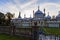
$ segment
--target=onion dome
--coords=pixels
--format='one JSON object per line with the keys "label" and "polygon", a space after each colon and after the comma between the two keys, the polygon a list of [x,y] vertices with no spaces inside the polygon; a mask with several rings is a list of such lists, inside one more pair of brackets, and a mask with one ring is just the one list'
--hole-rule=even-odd
{"label": "onion dome", "polygon": [[39,10],[39,6],[38,5],[38,9],[35,13],[35,15],[39,15],[44,13],[43,12]]}
{"label": "onion dome", "polygon": [[26,14],[24,14],[24,18],[22,19],[27,20],[29,18],[26,18]]}
{"label": "onion dome", "polygon": [[60,10],[59,13],[56,17],[56,18],[60,18]]}
{"label": "onion dome", "polygon": [[35,15],[39,14],[43,14],[42,11],[38,10],[35,12]]}
{"label": "onion dome", "polygon": [[51,19],[51,16],[49,15],[49,11],[48,14],[46,18],[49,19]]}

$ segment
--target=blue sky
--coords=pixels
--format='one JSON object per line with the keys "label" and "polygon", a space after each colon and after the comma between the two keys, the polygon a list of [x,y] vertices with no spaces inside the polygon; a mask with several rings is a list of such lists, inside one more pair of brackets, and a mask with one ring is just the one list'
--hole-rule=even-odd
{"label": "blue sky", "polygon": [[60,0],[0,0],[0,12],[6,13],[7,12],[11,12],[13,15],[15,12],[15,17],[19,17],[18,16],[20,10],[22,18],[23,18],[25,13],[26,15],[26,17],[30,17],[30,14],[32,18],[33,16],[33,9],[36,13],[38,5],[40,6],[40,10],[43,12],[44,7],[46,10],[46,15],[47,17],[49,11],[49,15],[52,17],[54,14],[55,16],[59,14],[60,8]]}

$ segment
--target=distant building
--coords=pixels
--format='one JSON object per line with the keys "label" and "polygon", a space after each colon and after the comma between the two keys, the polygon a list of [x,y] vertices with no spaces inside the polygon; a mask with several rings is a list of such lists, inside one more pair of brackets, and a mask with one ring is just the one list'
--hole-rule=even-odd
{"label": "distant building", "polygon": [[18,18],[12,19],[12,23],[13,22],[15,26],[21,27],[28,26],[34,26],[34,22],[37,22],[37,26],[44,27],[44,26],[51,27],[59,27],[60,26],[59,21],[60,23],[60,10],[59,13],[56,17],[55,19],[51,19],[51,16],[50,16],[48,11],[48,15],[46,17],[45,14],[46,16],[45,10],[44,8],[44,12],[43,12],[39,10],[39,6],[38,5],[38,9],[35,13],[33,9],[33,19],[30,14],[30,18],[26,18],[26,15],[24,15],[24,18],[21,18],[20,14],[21,16],[21,12],[19,12],[19,14]]}

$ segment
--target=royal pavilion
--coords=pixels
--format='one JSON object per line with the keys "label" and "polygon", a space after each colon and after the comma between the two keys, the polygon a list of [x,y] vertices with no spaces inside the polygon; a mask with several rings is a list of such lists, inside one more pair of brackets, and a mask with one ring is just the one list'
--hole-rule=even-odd
{"label": "royal pavilion", "polygon": [[41,27],[45,26],[52,27],[59,27],[60,26],[59,21],[60,23],[59,19],[60,21],[60,10],[59,13],[55,18],[55,15],[52,19],[50,15],[49,16],[49,11],[47,17],[46,15],[45,10],[44,8],[43,12],[39,9],[39,5],[38,8],[36,12],[35,13],[33,9],[33,19],[30,15],[30,18],[26,18],[26,15],[24,15],[24,18],[21,18],[21,12],[19,12],[19,14],[18,18],[12,19],[13,22],[16,27],[18,24],[18,27],[22,26],[20,27],[27,26],[34,26],[34,22],[37,22],[37,26],[41,26]]}
{"label": "royal pavilion", "polygon": [[[60,11],[59,11],[57,16],[55,17],[56,16],[51,17],[49,14],[49,11],[47,16],[46,17],[46,13],[44,8],[43,12],[39,9],[39,5],[38,8],[36,12],[33,10],[33,19],[30,15],[30,18],[26,18],[26,15],[24,15],[24,18],[21,18],[21,12],[19,12],[19,14],[18,18],[12,19],[12,21],[17,28],[31,28],[29,27],[34,26],[34,22],[35,22],[38,24],[36,25],[43,28],[40,28],[39,35],[39,40],[60,40],[59,34],[60,35],[59,29],[60,25]],[[57,33],[57,31],[58,31],[58,32]]]}

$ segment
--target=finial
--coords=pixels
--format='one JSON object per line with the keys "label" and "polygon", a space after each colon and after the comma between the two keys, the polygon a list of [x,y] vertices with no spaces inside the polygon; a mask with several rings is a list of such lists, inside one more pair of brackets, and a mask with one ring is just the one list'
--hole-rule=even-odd
{"label": "finial", "polygon": [[34,15],[34,11],[33,9],[33,13]]}
{"label": "finial", "polygon": [[44,14],[45,12],[45,7],[44,9]]}
{"label": "finial", "polygon": [[34,10],[33,11],[34,13]]}
{"label": "finial", "polygon": [[33,19],[34,17],[34,9],[33,11]]}
{"label": "finial", "polygon": [[39,7],[38,5],[38,9],[39,11]]}
{"label": "finial", "polygon": [[45,15],[45,7],[43,11],[44,11],[44,17]]}
{"label": "finial", "polygon": [[26,14],[24,14],[24,18],[26,18]]}
{"label": "finial", "polygon": [[21,12],[18,13],[21,14]]}

